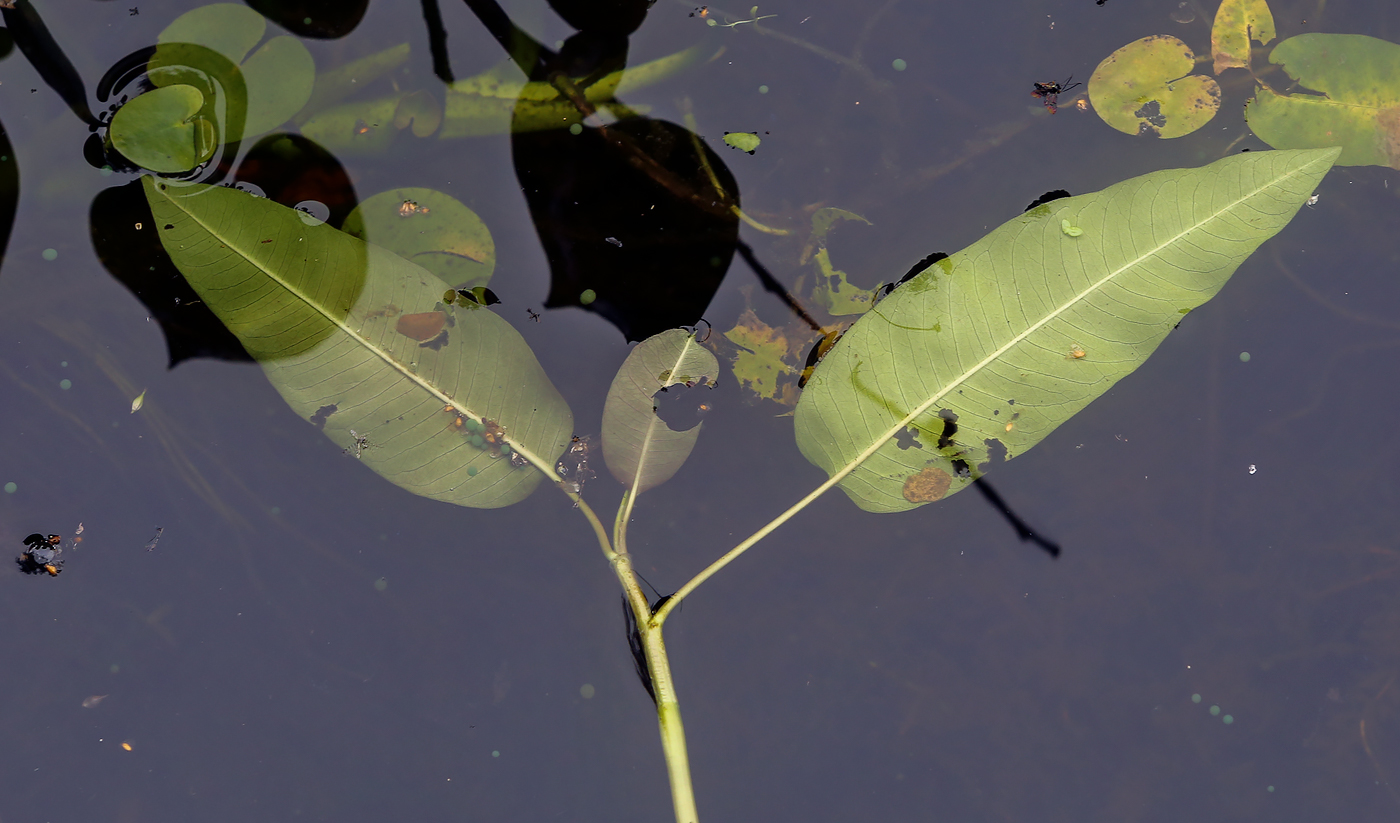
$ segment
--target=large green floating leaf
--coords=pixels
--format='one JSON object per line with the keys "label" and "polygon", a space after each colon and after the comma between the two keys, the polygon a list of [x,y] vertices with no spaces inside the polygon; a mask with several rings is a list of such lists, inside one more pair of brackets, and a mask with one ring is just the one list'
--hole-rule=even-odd
{"label": "large green floating leaf", "polygon": [[1377,165],[1400,169],[1400,45],[1362,35],[1309,33],[1287,39],[1274,48],[1270,58],[1303,86],[1321,94],[1298,93],[1283,95],[1262,87],[1246,106],[1245,117],[1251,129],[1269,146],[1285,149],[1342,146],[1339,165]]}
{"label": "large green floating leaf", "polygon": [[672,329],[644,340],[630,353],[614,379],[605,402],[602,425],[602,442],[605,461],[613,475],[630,489],[633,497],[668,480],[681,468],[697,441],[702,424],[681,432],[673,431],[654,411],[653,396],[661,389],[677,385],[691,385],[706,377],[712,386],[718,375],[718,363],[715,356],[695,341],[695,335],[679,329]]}
{"label": "large green floating leaf", "polygon": [[177,173],[192,169],[212,156],[217,146],[213,124],[198,115],[204,105],[205,97],[196,87],[180,84],[152,90],[133,99],[116,112],[112,120],[109,133],[113,144],[124,156],[144,168],[163,173]]}
{"label": "large green floating leaf", "polygon": [[[203,186],[180,187],[146,178],[144,183],[164,248],[194,289],[260,363],[289,406],[385,478],[414,493],[464,506],[501,507],[524,499],[549,472],[572,434],[572,414],[518,332],[488,310],[455,312],[439,302],[447,285],[423,268],[324,224],[308,225],[296,211],[233,189]],[[532,464],[516,467],[513,452]],[[488,432],[497,443],[481,440]]]}
{"label": "large green floating leaf", "polygon": [[1309,197],[1338,154],[1338,149],[1240,154],[1197,169],[1161,171],[1125,181],[1100,192],[1052,201],[1004,224],[968,248],[927,268],[862,317],[817,367],[796,408],[796,440],[805,457],[832,475],[848,471],[840,485],[862,509],[879,512],[907,510],[958,491],[994,464],[1020,455],[1141,364],[1186,312],[1210,299],[1259,244],[1282,229]]}
{"label": "large green floating leaf", "polygon": [[385,248],[431,271],[452,287],[469,289],[487,285],[493,273],[496,259],[493,239],[487,227],[477,214],[450,195],[429,188],[407,187],[379,193],[360,203],[346,219],[342,230],[354,236]]}
{"label": "large green floating leaf", "polygon": [[1129,43],[1103,60],[1090,78],[1088,90],[1094,109],[1104,121],[1117,130],[1130,134],[1172,138],[1190,134],[1211,120],[1219,108],[1220,90],[1215,80],[1203,75],[1189,75],[1195,64],[1195,56],[1184,42],[1172,36],[1155,35]]}

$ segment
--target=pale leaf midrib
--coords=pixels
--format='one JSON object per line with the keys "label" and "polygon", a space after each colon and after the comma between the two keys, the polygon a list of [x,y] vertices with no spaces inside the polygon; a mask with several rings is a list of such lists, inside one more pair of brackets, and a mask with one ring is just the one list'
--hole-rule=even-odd
{"label": "pale leaf midrib", "polygon": [[1040,320],[985,357],[931,396],[871,443],[868,447],[831,476],[830,481],[838,482],[859,467],[908,424],[922,415],[935,404],[1045,325],[1061,316],[1118,276],[1177,242],[1192,232],[1231,212],[1241,204],[1301,173],[1313,164],[1310,162],[1283,175],[1276,177],[1186,228],[1130,261],[1122,265],[1057,307]]}
{"label": "pale leaf midrib", "polygon": [[[328,320],[353,340],[377,356],[392,369],[447,405],[462,408],[458,400],[450,397],[405,367],[354,329],[332,315],[321,306],[245,253],[214,227],[186,209],[162,188],[162,192],[170,203],[189,217],[231,252],[239,256],[278,285]],[[505,440],[526,459],[539,470],[550,476],[552,467],[546,467],[541,458],[507,434]],[[365,257],[368,277],[369,253]],[[467,413],[474,413],[470,408],[466,408]],[[478,418],[482,413],[475,413]]]}
{"label": "pale leaf midrib", "polygon": [[[663,423],[653,410],[649,420],[638,457],[638,461],[631,486],[630,496],[633,500],[638,496],[642,478],[645,473],[645,468],[650,450],[650,446],[658,425]],[[687,335],[685,342],[678,353],[671,367],[670,374],[672,378],[680,368],[694,340],[692,336]]]}

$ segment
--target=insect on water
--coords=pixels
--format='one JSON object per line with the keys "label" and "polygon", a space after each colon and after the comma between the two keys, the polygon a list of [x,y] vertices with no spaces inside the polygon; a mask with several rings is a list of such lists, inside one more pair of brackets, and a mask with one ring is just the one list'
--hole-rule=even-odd
{"label": "insect on water", "polygon": [[1082,85],[1082,83],[1071,83],[1072,75],[1062,83],[1052,81],[1047,83],[1035,82],[1034,86],[1033,97],[1042,99],[1045,107],[1053,114],[1057,111],[1058,103],[1058,95]]}

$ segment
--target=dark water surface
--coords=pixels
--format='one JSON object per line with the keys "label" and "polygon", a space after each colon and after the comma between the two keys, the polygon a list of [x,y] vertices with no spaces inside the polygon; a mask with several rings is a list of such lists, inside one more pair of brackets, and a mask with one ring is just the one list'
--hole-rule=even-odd
{"label": "dark water surface", "polygon": [[[667,625],[701,814],[708,821],[1070,821],[1397,820],[1400,809],[1400,433],[1394,363],[1400,354],[1400,175],[1390,169],[1336,167],[1290,226],[1250,257],[1217,298],[1191,315],[1146,365],[991,479],[1020,514],[1065,548],[1058,561],[1021,542],[977,494],[963,494],[907,514],[875,516],[833,492],[700,589]],[[160,326],[94,256],[88,217],[94,197],[131,176],[98,174],[81,156],[88,130],[15,49],[0,62],[0,115],[21,169],[18,215],[0,270],[0,485],[0,547],[17,556],[29,532],[84,533],[61,577],[0,574],[0,821],[664,821],[672,815],[652,706],[631,668],[614,580],[581,516],[549,488],[506,510],[468,510],[414,496],[380,478],[291,412],[256,365],[197,358],[170,369]],[[749,24],[713,31],[686,4],[660,0],[631,42],[633,61],[662,56],[710,34],[727,46],[721,57],[627,99],[677,123],[688,105],[758,220],[801,230],[816,205],[852,209],[874,225],[842,224],[829,241],[833,262],[865,286],[897,277],[929,252],[962,249],[1051,188],[1082,194],[1155,169],[1202,165],[1241,148],[1265,149],[1242,124],[1247,74],[1226,74],[1222,112],[1202,131],[1170,142],[1131,138],[1066,105],[1053,117],[1029,95],[1034,81],[1088,76],[1107,53],[1141,36],[1168,32],[1208,51],[1210,2],[1185,25],[1177,2],[764,3],[770,37]],[[541,311],[549,272],[512,168],[508,137],[398,143],[388,155],[342,158],[360,198],[397,185],[438,187],[473,207],[492,230],[501,260],[491,287],[573,409],[578,433],[597,433],[608,383],[630,349],[612,324],[575,308]],[[664,593],[825,479],[795,449],[791,421],[771,405],[747,405],[726,371],[696,452],[678,477],[641,498],[629,541],[641,572]],[[35,6],[88,85],[189,7],[177,2],[48,0]],[[408,41],[412,82],[433,84],[420,4],[376,0],[350,35],[306,42],[322,69]],[[1281,38],[1318,29],[1400,40],[1400,19],[1389,0],[1274,3]],[[441,2],[454,72],[464,78],[497,63],[503,53],[462,3]],[[705,317],[723,330],[733,323],[755,281],[737,257]],[[801,242],[743,228],[741,234],[784,283],[798,275]],[[547,43],[572,32],[538,3],[509,8]],[[586,495],[608,521],[621,487],[605,476]],[[723,131],[758,131],[764,142],[753,157],[722,146]],[[777,300],[754,290],[753,306],[774,324],[786,321]]]}

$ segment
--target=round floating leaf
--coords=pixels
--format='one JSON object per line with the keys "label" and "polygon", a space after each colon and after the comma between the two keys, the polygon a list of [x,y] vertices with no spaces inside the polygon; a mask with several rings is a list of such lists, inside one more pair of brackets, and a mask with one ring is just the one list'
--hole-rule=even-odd
{"label": "round floating leaf", "polygon": [[[233,189],[205,186],[180,187],[146,178],[144,184],[165,250],[195,290],[260,363],[286,403],[354,457],[407,491],[455,504],[483,508],[506,506],[525,498],[547,475],[552,479],[554,462],[571,440],[572,414],[519,333],[491,311],[455,312],[449,317],[437,308],[446,284],[420,266],[326,225],[306,226],[297,211]],[[417,338],[437,323],[437,336],[425,341]],[[516,466],[511,454],[519,454],[529,465]],[[473,428],[482,445],[470,440]]]}
{"label": "round floating leaf", "polygon": [[241,67],[247,86],[249,103],[245,135],[251,136],[270,131],[288,120],[301,110],[310,98],[315,78],[314,60],[303,44],[295,37],[281,36],[273,38],[259,48]]}
{"label": "round floating leaf", "polygon": [[1100,63],[1090,79],[1088,90],[1094,109],[1105,122],[1121,132],[1171,138],[1189,134],[1211,120],[1219,108],[1220,90],[1215,80],[1203,75],[1189,75],[1195,64],[1195,57],[1188,46],[1176,37],[1157,35],[1144,38],[1120,48]]}
{"label": "round floating leaf", "polygon": [[[1283,228],[1311,195],[1340,150],[1243,153],[1197,169],[1160,171],[1125,181],[1102,191],[1043,204],[1003,225],[968,248],[925,269],[860,318],[816,368],[796,406],[796,441],[805,457],[835,478],[860,508],[879,513],[906,510],[959,491],[996,463],[1019,456],[1145,361],[1186,312],[1210,299],[1256,247]],[[1081,233],[1071,237],[1063,230],[1066,222]]]}
{"label": "round floating leaf", "polygon": [[[298,39],[286,36],[272,38],[249,57],[249,52],[262,38],[267,29],[263,16],[244,6],[233,4],[215,4],[193,10],[179,17],[160,34],[157,50],[151,61],[151,67],[180,67],[173,75],[152,72],[151,79],[158,85],[190,81],[183,73],[199,71],[217,79],[227,88],[235,85],[226,66],[220,60],[210,60],[203,49],[208,49],[238,67],[232,74],[240,74],[246,97],[245,107],[240,109],[244,123],[238,134],[223,128],[221,138],[228,143],[264,133],[293,117],[308,102],[315,79],[314,59]],[[230,115],[228,125],[236,120]]]}
{"label": "round floating leaf", "polygon": [[1321,94],[1299,93],[1284,96],[1262,87],[1246,106],[1245,117],[1252,131],[1273,148],[1341,147],[1340,165],[1377,165],[1400,169],[1400,45],[1362,35],[1310,33],[1287,39],[1274,48],[1270,58],[1305,87]]}
{"label": "round floating leaf", "polygon": [[496,258],[493,239],[485,224],[473,211],[451,196],[432,189],[411,187],[391,190],[372,196],[359,204],[345,221],[342,229],[352,235],[390,250],[433,272],[454,288],[470,289],[487,284],[493,274]]}
{"label": "round floating leaf", "polygon": [[601,436],[605,461],[613,475],[630,489],[632,498],[670,479],[682,466],[694,447],[702,424],[681,432],[674,431],[656,415],[652,395],[669,386],[694,384],[706,377],[711,385],[718,377],[718,364],[715,356],[697,342],[694,335],[679,329],[672,329],[644,340],[632,350],[612,382],[604,407]]}
{"label": "round floating leaf", "polygon": [[152,90],[133,99],[117,111],[112,120],[109,133],[113,144],[124,156],[143,167],[160,173],[176,173],[190,170],[211,157],[217,145],[213,124],[196,115],[204,105],[204,94],[190,85],[174,85]]}
{"label": "round floating leaf", "polygon": [[241,4],[229,3],[216,3],[197,8],[180,15],[165,28],[156,39],[159,44],[182,43],[201,45],[222,55],[235,65],[240,64],[250,51],[262,38],[266,31],[266,22],[263,15]]}

